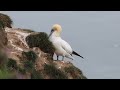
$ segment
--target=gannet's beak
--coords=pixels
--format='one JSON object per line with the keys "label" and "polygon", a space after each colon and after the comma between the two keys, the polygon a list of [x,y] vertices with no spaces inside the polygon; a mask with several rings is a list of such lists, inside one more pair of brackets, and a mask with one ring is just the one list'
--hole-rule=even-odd
{"label": "gannet's beak", "polygon": [[49,38],[51,36],[54,31],[53,29],[52,29],[49,35]]}

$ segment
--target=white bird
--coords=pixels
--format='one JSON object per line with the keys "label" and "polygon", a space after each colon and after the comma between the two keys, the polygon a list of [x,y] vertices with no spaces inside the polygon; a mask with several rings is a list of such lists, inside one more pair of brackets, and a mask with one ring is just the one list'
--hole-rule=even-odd
{"label": "white bird", "polygon": [[82,56],[78,54],[74,51],[72,49],[70,45],[60,37],[61,31],[62,31],[62,27],[58,24],[57,24],[53,25],[53,26],[51,30],[51,32],[49,36],[49,39],[52,43],[55,48],[55,52],[54,52],[57,56],[57,61],[60,55],[61,57],[62,55],[62,60],[64,60],[64,56],[65,57],[69,58],[73,60],[74,59],[72,55],[72,54],[82,57],[80,58],[84,58]]}

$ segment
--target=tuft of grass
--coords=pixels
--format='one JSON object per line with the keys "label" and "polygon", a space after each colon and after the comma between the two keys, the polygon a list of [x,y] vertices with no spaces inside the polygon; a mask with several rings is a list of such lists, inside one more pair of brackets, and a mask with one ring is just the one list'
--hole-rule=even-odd
{"label": "tuft of grass", "polygon": [[73,66],[69,66],[71,67],[66,67],[64,68],[65,72],[69,73],[73,73],[75,70]]}
{"label": "tuft of grass", "polygon": [[36,71],[35,68],[31,74],[31,79],[44,79],[41,73],[42,72]]}
{"label": "tuft of grass", "polygon": [[50,78],[55,79],[67,79],[67,77],[64,72],[63,72],[58,69],[53,65],[52,64],[50,65],[45,64],[44,67],[44,71],[45,69],[46,74],[50,76]]}
{"label": "tuft of grass", "polygon": [[8,59],[7,68],[10,70],[17,70],[18,68],[17,64],[15,60],[11,58]]}
{"label": "tuft of grass", "polygon": [[28,61],[28,60],[24,62],[24,69],[25,67],[26,71],[31,72],[32,72],[32,71],[34,68],[34,63],[32,61]]}
{"label": "tuft of grass", "polygon": [[76,71],[80,73],[78,74],[82,74],[81,70],[75,67],[75,66],[72,66],[68,67],[63,68],[65,69],[65,72],[70,73],[72,73]]}
{"label": "tuft of grass", "polygon": [[30,48],[37,47],[39,47],[43,52],[53,54],[55,49],[54,48],[52,44],[49,40],[49,39],[48,35],[44,32],[40,32],[42,33],[39,33],[27,36],[26,38],[26,42],[27,42]]}
{"label": "tuft of grass", "polygon": [[34,63],[35,63],[35,62],[37,58],[37,56],[35,52],[33,51],[31,51],[25,52],[23,50],[22,54],[26,56],[26,59]]}
{"label": "tuft of grass", "polygon": [[[85,75],[84,77],[81,71],[77,68],[73,66],[69,66],[71,67],[65,67],[64,69],[66,73],[70,73],[74,79],[86,79]],[[76,72],[77,72],[77,73],[76,74]]]}
{"label": "tuft of grass", "polygon": [[[7,68],[7,65],[8,65],[8,59],[5,53],[1,51],[0,51],[0,79],[15,79],[16,78],[15,72],[13,72],[11,71]],[[11,64],[9,64],[11,66]],[[13,65],[13,64],[12,64]]]}
{"label": "tuft of grass", "polygon": [[32,72],[35,67],[34,68],[35,64],[36,61],[37,57],[37,56],[34,51],[31,51],[27,52],[23,52],[21,53],[25,56],[23,61],[24,67],[23,66],[24,69],[21,68],[20,70],[22,70],[26,72]]}
{"label": "tuft of grass", "polygon": [[15,79],[16,78],[15,74],[11,72],[6,69],[0,69],[0,79]]}
{"label": "tuft of grass", "polygon": [[2,21],[0,21],[0,29],[4,28],[4,25]]}
{"label": "tuft of grass", "polygon": [[9,16],[4,14],[0,13],[0,23],[3,28],[6,27],[12,28],[11,27],[13,26],[11,26],[13,22]]}
{"label": "tuft of grass", "polygon": [[5,68],[6,68],[6,66],[8,59],[6,55],[5,54],[5,53],[0,52],[0,69]]}
{"label": "tuft of grass", "polygon": [[26,69],[21,67],[18,67],[18,72],[22,74],[26,74]]}
{"label": "tuft of grass", "polygon": [[4,55],[6,54],[0,51],[0,79],[10,79],[15,78],[15,74],[9,70],[7,69],[7,65],[8,59],[6,55]]}

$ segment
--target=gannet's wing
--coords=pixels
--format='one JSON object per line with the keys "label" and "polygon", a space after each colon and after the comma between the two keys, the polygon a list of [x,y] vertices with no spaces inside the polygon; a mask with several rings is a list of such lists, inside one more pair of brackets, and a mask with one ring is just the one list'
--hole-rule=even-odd
{"label": "gannet's wing", "polygon": [[72,48],[71,47],[66,41],[62,40],[61,41],[61,45],[64,50],[71,55],[72,55]]}
{"label": "gannet's wing", "polygon": [[72,54],[76,55],[84,59],[81,55],[74,51],[73,50]]}
{"label": "gannet's wing", "polygon": [[83,57],[74,51],[73,51],[71,47],[66,41],[62,40],[61,45],[64,50],[72,56],[72,54],[76,55],[82,58],[83,58]]}

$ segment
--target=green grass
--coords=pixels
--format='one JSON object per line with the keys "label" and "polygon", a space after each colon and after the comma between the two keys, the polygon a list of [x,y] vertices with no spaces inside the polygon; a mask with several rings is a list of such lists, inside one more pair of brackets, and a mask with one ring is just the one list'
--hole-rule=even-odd
{"label": "green grass", "polygon": [[4,25],[2,21],[0,21],[0,29],[4,28]]}
{"label": "green grass", "polygon": [[28,35],[30,36],[26,37],[26,40],[30,48],[37,47],[39,47],[42,51],[46,53],[53,54],[54,50],[55,50],[52,44],[49,40],[48,35],[44,32],[43,32],[33,35]]}
{"label": "green grass", "polygon": [[0,79],[10,79],[15,78],[15,74],[12,72],[7,68],[8,59],[6,55],[4,54],[6,53],[2,53],[0,50]]}
{"label": "green grass", "polygon": [[20,71],[23,71],[24,74],[24,70],[26,72],[30,72],[31,73],[35,67],[34,68],[35,64],[36,61],[37,57],[37,56],[34,51],[30,51],[26,52],[22,52],[22,54],[24,57],[24,59],[22,63],[23,63],[23,68],[25,69],[19,68]]}
{"label": "green grass", "polygon": [[5,53],[0,52],[0,69],[5,68],[6,68],[6,66],[8,59],[6,55],[5,54]]}
{"label": "green grass", "polygon": [[24,69],[25,67],[26,71],[31,72],[32,72],[32,71],[34,68],[34,63],[30,61],[25,61],[24,64]]}
{"label": "green grass", "polygon": [[19,72],[22,72],[20,73],[25,74],[27,72],[31,73],[31,79],[41,79],[42,77],[40,73],[41,72],[36,71],[35,68],[35,64],[37,57],[37,56],[34,51],[28,51],[30,52],[25,52],[21,53],[24,55],[22,56],[25,56],[23,61],[24,67],[23,68],[19,68]]}
{"label": "green grass", "polygon": [[79,69],[74,66],[69,66],[71,67],[66,67],[64,68],[65,72],[70,73],[74,72],[75,71],[79,72],[81,74],[83,73],[79,70],[81,69]]}
{"label": "green grass", "polygon": [[18,72],[22,74],[26,74],[26,72],[27,72],[25,68],[19,67],[18,68]]}
{"label": "green grass", "polygon": [[64,72],[63,72],[58,69],[53,65],[52,64],[50,65],[45,64],[44,69],[47,75],[49,75],[51,79],[67,79],[67,77]]}
{"label": "green grass", "polygon": [[[86,79],[85,75],[84,77],[81,71],[77,68],[73,66],[69,66],[71,67],[65,67],[64,69],[66,73],[70,73],[74,79]],[[78,73],[75,73],[76,72]]]}
{"label": "green grass", "polygon": [[0,69],[0,79],[15,79],[16,78],[15,74],[5,69]]}
{"label": "green grass", "polygon": [[12,28],[11,27],[11,26],[13,22],[9,16],[5,14],[0,13],[0,26],[1,24],[3,28],[6,27]]}
{"label": "green grass", "polygon": [[31,79],[44,79],[41,73],[42,72],[37,71],[34,69],[31,74]]}
{"label": "green grass", "polygon": [[22,54],[26,56],[26,59],[34,63],[35,63],[35,62],[37,58],[37,56],[35,52],[33,51],[30,51],[26,52],[22,52]]}
{"label": "green grass", "polygon": [[17,70],[18,68],[16,61],[13,59],[9,58],[8,60],[7,67],[9,70]]}

